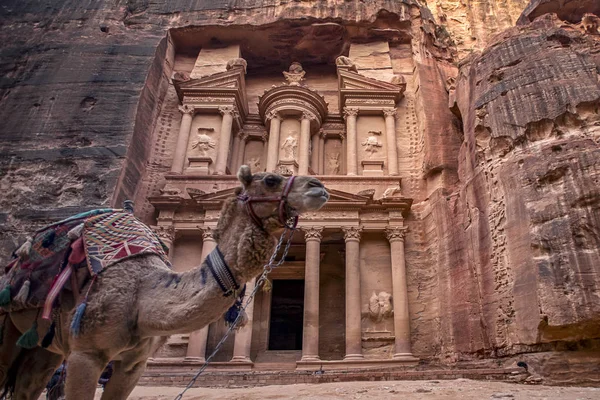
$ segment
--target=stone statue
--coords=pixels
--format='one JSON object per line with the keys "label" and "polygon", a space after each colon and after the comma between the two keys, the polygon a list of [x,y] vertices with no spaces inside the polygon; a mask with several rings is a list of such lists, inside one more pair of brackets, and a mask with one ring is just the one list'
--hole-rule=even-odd
{"label": "stone statue", "polygon": [[288,72],[282,72],[285,78],[289,85],[294,86],[300,86],[302,82],[306,73],[300,63],[294,61],[290,66]]}
{"label": "stone statue", "polygon": [[337,67],[342,67],[352,71],[357,72],[357,68],[353,61],[348,57],[344,56],[340,56],[338,57],[337,57],[335,62]]}
{"label": "stone statue", "polygon": [[339,160],[340,156],[340,153],[328,153],[328,164],[330,171],[331,175],[337,175],[339,172],[340,168],[340,164]]}
{"label": "stone statue", "polygon": [[[289,135],[285,140],[281,146],[281,148],[284,152],[284,159],[292,160],[296,158],[296,152],[298,144],[297,141],[296,137],[292,135]],[[291,132],[294,133],[296,132]]]}
{"label": "stone statue", "polygon": [[250,166],[252,172],[257,172],[261,171],[261,164],[260,157],[255,157],[248,159],[246,162],[247,165]]}
{"label": "stone statue", "polygon": [[382,147],[382,145],[379,141],[375,135],[380,135],[383,133],[380,131],[369,131],[369,136],[365,141],[360,144],[365,147],[365,151],[369,153],[369,158],[371,158],[373,154],[377,152],[379,147],[380,148]]}
{"label": "stone statue", "polygon": [[401,196],[401,190],[399,186],[393,186],[395,187],[390,187],[385,190],[382,196],[382,198],[388,198],[397,197]]}
{"label": "stone statue", "polygon": [[377,322],[381,322],[384,318],[388,318],[393,316],[392,297],[389,293],[383,291],[378,294],[377,295],[374,291],[369,301],[369,315],[373,320]]}
{"label": "stone statue", "polygon": [[198,132],[197,140],[192,143],[192,149],[197,149],[202,157],[207,157],[209,149],[214,149],[216,144],[205,132],[208,131],[212,131],[215,129],[209,128],[198,128]]}

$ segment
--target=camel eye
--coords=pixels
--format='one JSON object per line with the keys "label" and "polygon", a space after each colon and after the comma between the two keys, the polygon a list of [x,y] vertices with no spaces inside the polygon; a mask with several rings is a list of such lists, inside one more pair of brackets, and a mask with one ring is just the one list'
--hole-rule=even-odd
{"label": "camel eye", "polygon": [[267,186],[272,188],[278,186],[280,182],[280,180],[278,177],[271,175],[270,175],[266,177],[265,176],[264,181]]}

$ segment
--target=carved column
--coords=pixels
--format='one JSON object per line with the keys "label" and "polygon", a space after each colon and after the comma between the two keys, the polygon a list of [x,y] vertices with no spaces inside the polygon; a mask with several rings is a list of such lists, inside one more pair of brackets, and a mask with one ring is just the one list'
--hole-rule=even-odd
{"label": "carved column", "polygon": [[[202,329],[195,331],[190,334],[187,351],[185,359],[191,361],[205,362],[207,339],[208,338],[209,324]],[[209,253],[216,248],[217,244],[213,236],[213,228],[206,227],[202,229],[203,243],[202,250],[201,261],[202,263]]]}
{"label": "carved column", "polygon": [[319,175],[319,152],[320,154],[319,146],[320,144],[319,133],[317,133],[312,136],[311,143],[312,143],[311,160],[311,166],[313,170],[315,175]]}
{"label": "carved column", "polygon": [[388,172],[389,175],[398,175],[398,158],[396,140],[395,123],[396,111],[395,107],[390,109],[382,109],[385,117],[386,134],[387,144]]}
{"label": "carved column", "polygon": [[152,228],[153,230],[160,239],[168,248],[168,255],[170,260],[172,260],[173,252],[173,244],[175,236],[175,230],[172,225],[168,226],[161,225],[163,226],[156,226]]}
{"label": "carved column", "polygon": [[[238,151],[236,155],[237,161],[235,167],[236,172],[242,164],[243,166],[244,160],[246,143],[247,137],[248,139],[248,134],[243,131],[239,131],[241,132],[238,132],[237,137],[239,141],[239,146]],[[252,171],[253,173],[257,171]]]}
{"label": "carved column", "polygon": [[360,270],[359,248],[361,228],[357,227],[342,227],[346,244],[346,312],[346,351],[345,360],[358,360],[363,359],[361,337],[362,332],[361,321],[361,309]]}
{"label": "carved column", "polygon": [[182,113],[182,117],[173,160],[171,172],[182,174],[183,172],[185,164],[187,148],[190,134],[190,130],[195,109],[188,105],[183,105],[178,107],[180,112]]}
{"label": "carved column", "polygon": [[[235,337],[233,355],[231,362],[251,362],[250,356],[251,350],[252,333],[253,325],[253,318],[254,300],[253,298],[246,309],[246,313],[248,317],[248,321],[247,324],[235,332]],[[243,304],[245,305],[248,300],[248,298],[254,289],[255,285],[255,279],[253,279],[246,284],[246,290]]]}
{"label": "carved column", "polygon": [[358,112],[358,108],[344,107],[344,114],[346,121],[347,147],[347,175],[358,175],[357,160],[357,129],[356,125]]}
{"label": "carved column", "polygon": [[239,154],[238,154],[240,150],[241,135],[243,135],[243,131],[241,130],[236,134],[235,133],[234,138],[232,151],[232,155],[230,163],[230,169],[233,174],[236,171],[239,166],[237,162],[239,158]]}
{"label": "carved column", "polygon": [[281,118],[277,112],[269,112],[266,117],[270,122],[270,128],[268,144],[267,163],[266,168],[266,172],[274,172],[276,168],[279,154],[280,127],[281,123]]}
{"label": "carved column", "polygon": [[325,133],[321,130],[319,133],[318,137],[319,143],[318,166],[318,172],[321,176],[325,174],[324,162],[325,150],[324,151],[325,143]]}
{"label": "carved column", "polygon": [[404,247],[404,239],[407,227],[396,227],[388,226],[385,231],[386,236],[390,243],[392,272],[394,319],[395,341],[395,350],[394,359],[413,358],[411,351],[409,313],[405,260]]}
{"label": "carved column", "polygon": [[227,161],[231,139],[232,133],[233,120],[235,111],[235,106],[222,106],[218,108],[222,116],[222,121],[218,148],[217,159],[215,167],[215,174],[220,175],[226,174]]}
{"label": "carved column", "polygon": [[302,361],[319,361],[319,288],[320,254],[320,245],[323,227],[308,227],[303,229],[305,235],[306,247],[305,276],[304,312],[303,331]]}
{"label": "carved column", "polygon": [[299,162],[298,175],[308,175],[309,159],[310,132],[310,123],[312,116],[307,113],[303,113],[300,120],[301,124],[300,134],[299,149]]}

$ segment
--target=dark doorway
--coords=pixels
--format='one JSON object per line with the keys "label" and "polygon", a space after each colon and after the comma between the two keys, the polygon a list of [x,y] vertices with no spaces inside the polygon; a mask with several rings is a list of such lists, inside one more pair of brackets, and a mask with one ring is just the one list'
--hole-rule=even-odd
{"label": "dark doorway", "polygon": [[304,280],[274,280],[272,288],[271,315],[269,337],[269,350],[302,350],[304,294]]}

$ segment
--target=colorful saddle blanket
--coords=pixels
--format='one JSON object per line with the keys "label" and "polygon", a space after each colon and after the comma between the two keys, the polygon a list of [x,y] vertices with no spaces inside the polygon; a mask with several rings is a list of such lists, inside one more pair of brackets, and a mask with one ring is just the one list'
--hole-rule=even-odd
{"label": "colorful saddle blanket", "polygon": [[[44,317],[48,317],[57,296],[68,280],[73,269],[85,263],[92,277],[114,264],[127,258],[144,254],[156,254],[170,267],[165,246],[151,229],[129,213],[122,210],[110,209],[100,209],[77,215],[38,230],[30,240],[30,247],[26,254],[21,254],[6,267],[6,273],[0,280],[0,289],[9,289],[11,302],[3,305],[1,310],[10,311],[44,307]],[[28,291],[25,296],[19,296],[24,284],[28,285]]]}

